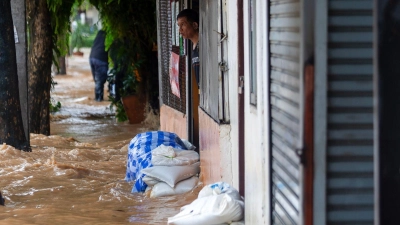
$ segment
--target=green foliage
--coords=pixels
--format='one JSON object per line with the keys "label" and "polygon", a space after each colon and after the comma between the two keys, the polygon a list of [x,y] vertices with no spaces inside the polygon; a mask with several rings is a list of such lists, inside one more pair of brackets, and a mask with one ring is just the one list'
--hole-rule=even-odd
{"label": "green foliage", "polygon": [[[102,0],[89,0],[100,12],[103,28],[107,32],[106,43],[106,47],[110,52],[110,56],[114,64],[119,70],[128,70],[133,71],[139,67],[147,69],[139,64],[146,63],[147,56],[151,53],[153,45],[157,40],[156,19],[156,7],[155,0],[110,0],[106,1]],[[129,69],[128,67],[133,67],[133,69]]]}
{"label": "green foliage", "polygon": [[[119,77],[123,77],[122,86],[118,91],[119,95],[122,97],[132,94],[143,94],[144,89],[143,81],[146,77],[147,71],[150,71],[149,60],[153,48],[153,44],[157,42],[156,5],[156,0],[90,0],[90,3],[94,5],[100,12],[103,28],[107,34],[105,43],[112,61],[114,71]],[[117,101],[111,101],[111,106],[115,105],[117,109],[123,111],[122,104],[117,98]]]}
{"label": "green foliage", "polygon": [[47,0],[49,11],[51,15],[51,24],[53,31],[52,37],[53,41],[53,49],[56,54],[54,57],[53,62],[56,61],[55,59],[61,56],[65,56],[68,52],[69,39],[70,31],[70,26],[71,24],[70,17],[73,11],[73,8],[81,4],[83,0]]}
{"label": "green foliage", "polygon": [[92,33],[94,34],[90,34],[84,39],[82,47],[87,47],[89,48],[93,46],[94,38],[95,40],[96,33]]}
{"label": "green foliage", "polygon": [[[156,0],[110,0],[106,1],[102,0],[90,0],[91,3],[99,10],[104,28],[107,33],[106,48],[110,48],[114,41],[119,40],[127,44],[126,48],[130,50],[132,61],[135,61],[136,54],[144,56],[148,51],[152,49],[152,45],[156,40]],[[120,47],[118,44],[116,48]]]}
{"label": "green foliage", "polygon": [[[157,42],[156,5],[156,0],[47,0],[52,20],[51,22],[53,30],[53,47],[55,54],[53,61],[60,56],[65,56],[68,52],[69,39],[74,47],[84,46],[84,42],[79,36],[70,38],[71,32],[71,16],[79,9],[89,8],[90,4],[96,7],[99,11],[103,27],[107,34],[106,39],[106,49],[109,50],[112,66],[115,70],[115,72],[120,74],[123,79],[123,87],[118,91],[121,96],[144,91],[141,87],[142,79],[146,79],[146,73],[150,70],[149,59],[152,52],[153,44]],[[119,116],[123,119],[123,109],[122,104],[119,100],[113,99],[110,107],[116,106],[117,120]],[[127,119],[125,113],[125,120]]]}
{"label": "green foliage", "polygon": [[[55,102],[54,99],[51,98],[49,104],[49,109],[50,113],[54,113],[60,111],[61,107],[61,103],[59,102]],[[55,86],[56,84],[57,86],[57,82],[54,81],[52,77],[51,82],[51,91],[53,91]]]}
{"label": "green foliage", "polygon": [[53,101],[55,100],[51,100],[49,104],[49,107],[50,113],[54,114],[53,113],[60,111],[61,107],[61,103],[59,101],[55,102]]}
{"label": "green foliage", "polygon": [[134,77],[134,72],[130,70],[134,69],[131,67],[129,67],[129,71],[127,71],[124,77],[122,84],[122,88],[120,91],[121,96],[126,96],[130,95],[135,94],[137,93],[138,85],[138,80],[135,75]]}
{"label": "green foliage", "polygon": [[123,105],[120,98],[120,100],[116,100],[114,97],[110,96],[109,95],[110,100],[114,103],[110,105],[110,110],[113,110],[114,105],[116,107],[115,116],[117,121],[119,122],[123,122],[128,120],[128,118],[123,106]]}
{"label": "green foliage", "polygon": [[131,66],[139,61],[145,63],[147,57],[151,51],[154,43],[156,42],[156,0],[46,0],[51,14],[53,33],[54,50],[58,56],[65,56],[68,51],[69,37],[71,33],[71,18],[78,9],[88,8],[91,3],[94,6],[99,10],[103,26],[107,33],[106,44],[106,48],[117,53],[113,60],[116,67]]}
{"label": "green foliage", "polygon": [[81,22],[77,22],[77,24],[76,28],[72,31],[71,38],[71,44],[70,46],[72,51],[76,47],[79,52],[80,50],[80,48],[84,47],[85,41],[89,36],[90,31],[90,27],[86,24],[82,24]]}

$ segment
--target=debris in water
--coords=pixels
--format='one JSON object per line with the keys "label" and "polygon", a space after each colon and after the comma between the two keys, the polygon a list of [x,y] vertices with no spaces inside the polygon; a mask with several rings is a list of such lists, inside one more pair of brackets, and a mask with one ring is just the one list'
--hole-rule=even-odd
{"label": "debris in water", "polygon": [[5,206],[5,200],[2,196],[1,191],[0,193],[0,205]]}

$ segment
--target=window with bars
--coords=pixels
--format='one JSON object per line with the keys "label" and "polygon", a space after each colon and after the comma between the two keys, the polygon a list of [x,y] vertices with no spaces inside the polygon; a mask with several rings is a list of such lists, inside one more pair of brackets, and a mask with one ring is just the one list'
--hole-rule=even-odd
{"label": "window with bars", "polygon": [[[182,55],[179,46],[181,42],[179,40],[179,34],[176,29],[176,23],[172,22],[175,21],[176,15],[180,8],[182,4],[178,1],[172,2],[169,0],[159,0],[159,34],[160,38],[159,43],[161,50],[160,54],[162,59],[159,59],[161,66],[161,72],[162,74],[161,79],[162,91],[161,95],[163,104],[165,104],[185,114],[186,112],[186,56]],[[177,54],[180,54],[179,69],[179,82],[180,98],[173,94],[171,90],[169,70],[170,64],[171,51]]]}

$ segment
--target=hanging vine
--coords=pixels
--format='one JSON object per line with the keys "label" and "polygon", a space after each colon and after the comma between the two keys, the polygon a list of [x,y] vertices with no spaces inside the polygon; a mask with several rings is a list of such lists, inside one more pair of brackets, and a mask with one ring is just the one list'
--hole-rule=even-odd
{"label": "hanging vine", "polygon": [[[47,0],[47,2],[51,17],[51,24],[53,31],[52,37],[53,43],[53,51],[57,54],[52,57],[65,56],[68,52],[69,41],[71,22],[70,18],[73,13],[75,8],[82,4],[83,0]],[[54,62],[57,62],[57,60],[53,59]]]}
{"label": "hanging vine", "polygon": [[115,73],[119,75],[121,83],[117,86],[118,90],[117,98],[112,99],[112,104],[121,108],[120,96],[141,92],[145,92],[144,84],[149,68],[149,57],[157,40],[156,21],[156,0],[54,0],[47,0],[48,5],[51,16],[51,24],[53,31],[52,35],[54,56],[52,61],[57,64],[56,57],[64,56],[68,53],[69,43],[69,38],[71,34],[71,17],[78,7],[88,7],[90,4],[96,7],[99,12],[103,29],[107,32],[106,41],[106,48],[109,52],[111,65]]}
{"label": "hanging vine", "polygon": [[123,58],[123,62],[127,63],[133,66],[137,67],[146,62],[146,57],[151,51],[156,40],[156,5],[155,0],[60,0],[47,0],[48,5],[51,16],[51,24],[53,31],[52,37],[54,45],[53,49],[58,56],[62,56],[66,55],[68,51],[69,37],[71,33],[71,17],[78,7],[82,6],[86,7],[90,4],[96,7],[99,11],[102,22],[103,28],[107,33],[106,44],[106,48],[114,53],[116,63],[122,63],[118,58]]}
{"label": "hanging vine", "polygon": [[109,51],[112,63],[112,67],[117,78],[117,93],[116,97],[111,99],[112,101],[111,106],[117,106],[116,116],[119,121],[125,121],[126,117],[120,98],[131,94],[148,95],[146,88],[146,79],[150,76],[149,71],[151,71],[151,57],[153,46],[157,41],[156,4],[156,0],[110,0],[106,1],[98,0],[90,0],[90,2],[99,10],[103,27],[107,34],[106,41],[106,47]]}

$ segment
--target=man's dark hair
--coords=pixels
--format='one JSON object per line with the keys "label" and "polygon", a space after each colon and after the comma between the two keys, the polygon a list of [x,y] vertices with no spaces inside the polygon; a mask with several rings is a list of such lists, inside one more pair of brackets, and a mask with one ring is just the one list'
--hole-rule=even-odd
{"label": "man's dark hair", "polygon": [[177,19],[184,17],[186,17],[187,21],[192,23],[195,22],[198,24],[199,24],[199,16],[197,12],[195,10],[191,9],[185,9],[181,11],[180,12],[177,16]]}

